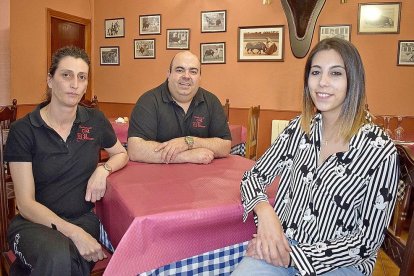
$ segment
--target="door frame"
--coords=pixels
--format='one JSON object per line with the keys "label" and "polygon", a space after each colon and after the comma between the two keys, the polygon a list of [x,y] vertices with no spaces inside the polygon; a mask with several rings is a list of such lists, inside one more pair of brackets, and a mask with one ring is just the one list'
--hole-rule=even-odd
{"label": "door frame", "polygon": [[[48,8],[47,11],[47,70],[50,68],[52,55],[51,50],[51,22],[52,18],[56,18],[78,24],[85,26],[85,50],[88,55],[90,59],[92,59],[91,52],[91,20],[83,18],[54,10]],[[86,99],[92,99],[92,65],[91,63],[89,70],[89,81],[87,90],[85,96]]]}

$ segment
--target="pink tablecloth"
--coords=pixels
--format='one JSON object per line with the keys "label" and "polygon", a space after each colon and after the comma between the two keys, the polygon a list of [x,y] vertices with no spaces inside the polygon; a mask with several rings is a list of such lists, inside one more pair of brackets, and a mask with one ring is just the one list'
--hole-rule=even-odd
{"label": "pink tablecloth", "polygon": [[[256,230],[251,216],[247,224],[242,224],[242,211],[239,187],[243,172],[253,166],[253,161],[237,156],[230,156],[222,159],[215,159],[210,165],[182,164],[149,164],[129,162],[126,168],[111,175],[108,179],[108,189],[104,198],[97,206],[98,213],[116,249],[105,272],[105,275],[134,275],[185,258],[215,249],[248,240]],[[271,192],[274,196],[275,188]]]}
{"label": "pink tablecloth", "polygon": [[129,123],[119,123],[115,122],[115,118],[111,118],[109,119],[114,129],[116,135],[121,144],[125,145],[127,142],[128,135],[128,131]]}
{"label": "pink tablecloth", "polygon": [[244,126],[240,125],[229,125],[230,133],[231,131],[232,140],[231,147],[233,147],[239,144],[247,142],[246,141],[247,134],[247,130]]}

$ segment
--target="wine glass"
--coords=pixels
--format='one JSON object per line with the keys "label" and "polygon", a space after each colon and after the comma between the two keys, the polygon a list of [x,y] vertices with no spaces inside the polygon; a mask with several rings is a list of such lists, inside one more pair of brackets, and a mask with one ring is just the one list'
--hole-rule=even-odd
{"label": "wine glass", "polygon": [[403,140],[403,136],[404,130],[402,126],[403,116],[397,116],[397,127],[394,131],[395,135],[395,139],[400,141]]}
{"label": "wine glass", "polygon": [[384,121],[384,130],[387,135],[391,138],[393,134],[391,129],[389,127],[391,116],[387,115],[383,115],[385,116],[382,116]]}

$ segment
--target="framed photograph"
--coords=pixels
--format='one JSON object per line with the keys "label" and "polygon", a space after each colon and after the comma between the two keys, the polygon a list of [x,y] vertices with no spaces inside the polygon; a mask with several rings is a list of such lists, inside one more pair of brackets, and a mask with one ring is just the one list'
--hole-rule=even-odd
{"label": "framed photograph", "polygon": [[139,18],[139,34],[141,35],[156,34],[161,34],[161,15],[159,14],[155,14],[153,15],[140,15]]}
{"label": "framed photograph", "polygon": [[189,49],[190,35],[190,29],[167,29],[167,45],[166,49]]}
{"label": "framed photograph", "polygon": [[120,57],[119,46],[106,46],[104,47],[100,47],[100,65],[119,65],[120,63]]}
{"label": "framed photograph", "polygon": [[201,31],[202,33],[209,32],[226,32],[226,10],[221,10],[217,11],[202,11],[201,14]]}
{"label": "framed photograph", "polygon": [[116,18],[114,19],[105,19],[105,38],[114,38],[125,37],[125,19],[123,18]]}
{"label": "framed photograph", "polygon": [[201,64],[225,64],[225,42],[216,42],[212,43],[200,43],[200,52]]}
{"label": "framed photograph", "polygon": [[383,3],[373,3],[359,4],[358,21],[358,34],[392,33],[396,34],[399,33],[401,6],[401,2],[390,3],[392,2],[385,2]]}
{"label": "framed photograph", "polygon": [[345,40],[350,41],[351,27],[351,25],[336,25],[322,26],[321,24],[319,31],[319,41],[320,41],[326,38],[337,37]]}
{"label": "framed photograph", "polygon": [[238,61],[283,61],[284,55],[284,25],[278,25],[276,26],[238,27]]}
{"label": "framed photograph", "polygon": [[414,40],[401,40],[399,41],[398,50],[398,58],[397,65],[402,66],[414,66]]}
{"label": "framed photograph", "polygon": [[155,57],[155,39],[135,39],[134,42],[134,58],[137,59],[154,59]]}

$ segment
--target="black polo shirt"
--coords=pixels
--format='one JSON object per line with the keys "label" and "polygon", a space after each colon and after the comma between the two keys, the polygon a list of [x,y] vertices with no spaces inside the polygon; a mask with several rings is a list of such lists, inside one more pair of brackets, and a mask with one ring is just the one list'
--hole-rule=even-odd
{"label": "black polo shirt", "polygon": [[41,104],[32,112],[12,124],[5,149],[5,161],[12,162],[31,162],[35,184],[35,197],[38,202],[44,205],[61,217],[72,218],[77,217],[91,210],[94,205],[84,200],[88,180],[96,168],[98,160],[100,148],[109,148],[115,145],[117,139],[111,124],[100,110],[78,106],[75,121],[66,142],[51,128],[44,122],[40,115],[40,109],[46,104]]}
{"label": "black polo shirt", "polygon": [[216,137],[228,140],[231,140],[231,135],[223,108],[218,98],[213,94],[202,88],[199,88],[190,105],[186,115],[184,111],[172,98],[168,88],[168,80],[159,86],[143,94],[138,100],[132,112],[128,132],[128,137],[139,137],[148,140],[160,142],[164,142],[178,137],[191,136],[206,138]]}

